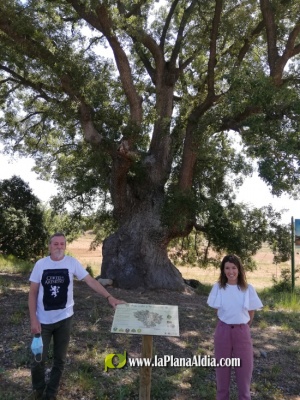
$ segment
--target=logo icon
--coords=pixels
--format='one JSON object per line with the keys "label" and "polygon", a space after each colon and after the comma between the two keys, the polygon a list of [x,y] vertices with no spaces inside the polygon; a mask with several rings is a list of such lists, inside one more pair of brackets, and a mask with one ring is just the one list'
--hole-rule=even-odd
{"label": "logo icon", "polygon": [[114,369],[115,368],[120,369],[118,368],[122,368],[126,365],[127,359],[126,352],[125,350],[123,354],[108,354],[105,358],[105,370],[106,372],[108,368]]}

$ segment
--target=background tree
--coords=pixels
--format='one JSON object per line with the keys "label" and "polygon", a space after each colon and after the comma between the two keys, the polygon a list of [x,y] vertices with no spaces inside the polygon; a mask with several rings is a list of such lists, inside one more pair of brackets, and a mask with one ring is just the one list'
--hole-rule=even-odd
{"label": "background tree", "polygon": [[0,252],[5,255],[13,255],[21,259],[26,260],[34,259],[41,256],[44,252],[48,235],[43,223],[43,212],[39,200],[32,192],[28,184],[23,181],[20,177],[14,176],[10,179],[0,180]]}
{"label": "background tree", "polygon": [[57,232],[62,232],[66,235],[68,243],[76,239],[83,235],[86,230],[92,229],[93,225],[91,223],[87,218],[79,216],[65,210],[55,211],[47,206],[42,206],[43,214],[43,222],[46,229],[48,233],[48,238],[53,234]]}
{"label": "background tree", "polygon": [[[216,202],[224,211],[234,200],[233,188],[241,183],[241,176],[251,172],[247,157],[257,160],[260,175],[276,195],[297,190],[299,186],[299,100],[300,4],[297,0],[226,1],[124,1],[34,0],[25,2],[4,0],[0,6],[0,69],[2,73],[0,92],[3,112],[1,138],[12,150],[34,155],[40,174],[56,181],[61,188],[60,200],[70,201],[78,212],[100,199],[112,210],[117,228],[103,243],[103,258],[102,273],[124,288],[138,287],[182,289],[182,277],[167,257],[167,245],[173,238],[186,236],[195,228],[209,222]],[[220,236],[212,235],[212,240],[219,240]]]}
{"label": "background tree", "polygon": [[273,262],[277,264],[286,261],[290,259],[292,242],[291,235],[291,226],[280,224],[281,217],[279,212],[275,212],[270,205],[260,208],[250,208],[244,204],[238,204],[230,203],[227,208],[222,207],[219,203],[215,202],[210,208],[209,216],[203,225],[199,225],[186,238],[171,240],[172,250],[170,253],[171,258],[183,264],[196,265],[203,267],[214,264],[218,267],[225,252],[230,254],[239,254],[247,268],[252,270],[256,268],[256,264],[252,257],[261,247],[263,243],[268,243],[274,256]]}

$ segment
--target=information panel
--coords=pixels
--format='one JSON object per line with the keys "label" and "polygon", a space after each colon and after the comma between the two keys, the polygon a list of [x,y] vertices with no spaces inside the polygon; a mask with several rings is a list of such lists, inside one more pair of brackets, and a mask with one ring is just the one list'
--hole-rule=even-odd
{"label": "information panel", "polygon": [[119,304],[116,309],[115,312],[111,330],[112,333],[139,334],[142,335],[178,336],[179,336],[178,306],[170,305],[158,305],[146,304],[128,303],[126,304]]}
{"label": "information panel", "polygon": [[300,219],[295,219],[295,248],[298,249],[300,248]]}

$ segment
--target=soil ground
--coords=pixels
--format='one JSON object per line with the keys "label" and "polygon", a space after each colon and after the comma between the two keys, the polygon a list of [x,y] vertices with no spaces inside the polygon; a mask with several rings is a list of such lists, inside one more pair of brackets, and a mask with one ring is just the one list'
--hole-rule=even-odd
{"label": "soil ground", "polygon": [[[141,357],[141,337],[137,335],[119,335],[110,333],[113,311],[100,296],[96,295],[83,282],[75,282],[75,312],[74,325],[67,363],[59,394],[58,400],[138,400],[139,382],[139,369],[117,369],[104,372],[104,357],[110,353],[122,353],[125,349],[130,357]],[[300,400],[300,336],[299,313],[285,312],[267,307],[267,309],[257,313],[251,329],[255,353],[252,389],[252,399]],[[17,274],[0,273],[0,280],[0,338],[0,400],[28,400],[31,392],[30,375],[30,348],[31,338],[27,308],[28,284],[28,276]],[[213,334],[216,321],[215,312],[206,306],[207,293],[190,289],[183,293],[164,291],[130,291],[114,288],[107,288],[113,295],[130,303],[167,304],[179,306],[180,337],[154,337],[154,354],[159,356],[190,357],[197,355],[213,356]],[[152,368],[152,383],[151,400],[165,400],[214,399],[215,387],[215,377],[214,368],[210,367],[186,368],[181,367],[164,369]],[[88,251],[90,236],[86,236],[68,246],[69,252],[80,260],[85,266],[89,264],[96,270],[102,255],[96,252],[92,253]],[[198,279],[202,282],[211,283],[217,279],[216,271],[201,271],[194,268],[179,268],[186,279]],[[265,277],[281,272],[267,262],[263,273],[253,274],[253,279],[248,279],[251,283],[255,277],[257,286],[269,286],[271,281]],[[261,253],[261,266],[269,255]],[[237,399],[233,381],[232,400]]]}

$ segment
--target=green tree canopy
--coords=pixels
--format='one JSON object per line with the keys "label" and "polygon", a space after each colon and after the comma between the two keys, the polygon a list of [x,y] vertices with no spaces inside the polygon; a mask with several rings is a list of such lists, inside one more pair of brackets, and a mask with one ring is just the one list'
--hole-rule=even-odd
{"label": "green tree canopy", "polygon": [[47,238],[47,233],[43,223],[43,214],[39,200],[32,192],[28,184],[24,182],[19,176],[14,176],[10,179],[0,180],[0,252],[5,255],[12,255],[25,260],[40,257],[45,249]]}
{"label": "green tree canopy", "polygon": [[[131,1],[32,0],[23,2],[3,0],[0,6],[0,98],[3,114],[1,120],[1,138],[9,150],[35,156],[38,170],[44,178],[54,179],[61,189],[56,205],[69,200],[78,212],[94,203],[107,204],[112,211],[116,226],[115,232],[104,241],[102,274],[124,287],[183,288],[181,276],[167,257],[167,244],[174,238],[188,235],[192,229],[203,229],[210,221],[218,203],[223,210],[234,201],[234,189],[251,170],[251,159],[257,160],[260,177],[271,187],[273,194],[298,193],[300,180],[299,113],[300,3],[295,0],[226,1],[170,0],[159,2],[153,0]],[[219,235],[211,234],[211,238],[219,241]]]}

